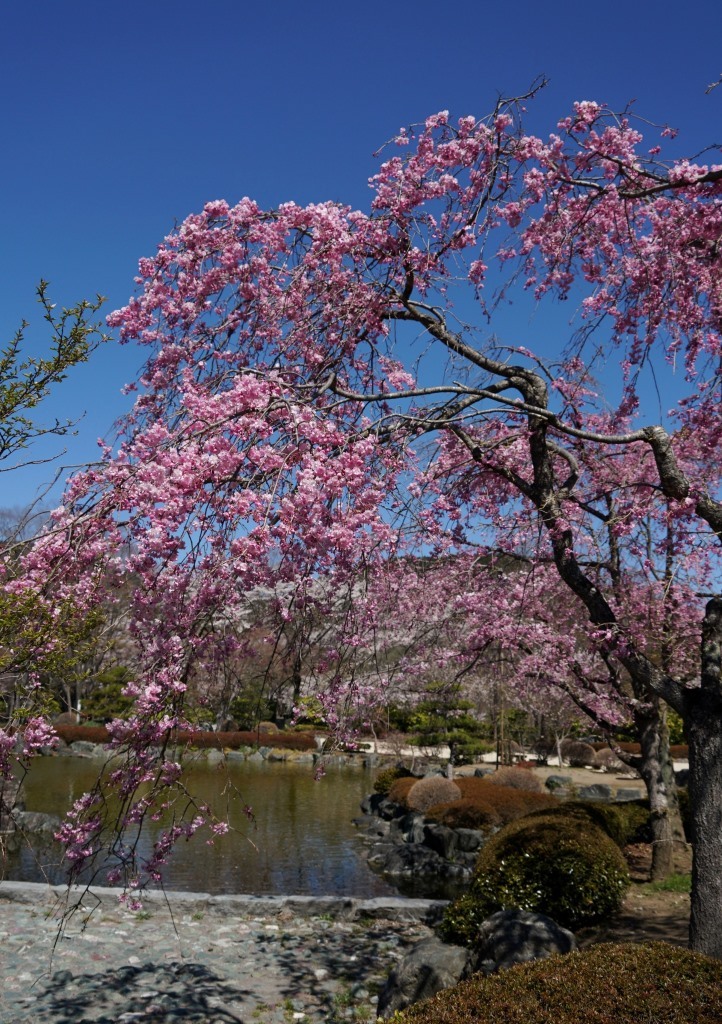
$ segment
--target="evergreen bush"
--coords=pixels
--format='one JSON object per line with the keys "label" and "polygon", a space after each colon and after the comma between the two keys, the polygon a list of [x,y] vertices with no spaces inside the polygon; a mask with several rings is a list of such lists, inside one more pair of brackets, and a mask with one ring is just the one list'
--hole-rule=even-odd
{"label": "evergreen bush", "polygon": [[605,832],[592,823],[551,812],[545,815],[526,817],[507,825],[487,841],[481,850],[469,891],[446,909],[441,932],[447,940],[467,945],[474,945],[481,922],[498,910],[516,908],[544,913],[563,926],[572,928],[611,916],[619,909],[629,884],[627,867],[620,850]]}
{"label": "evergreen bush", "polygon": [[392,785],[397,780],[403,778],[409,778],[413,777],[409,769],[400,765],[396,765],[380,770],[376,776],[373,788],[376,793],[388,795]]}
{"label": "evergreen bush", "polygon": [[[610,804],[593,801],[580,801],[567,801],[559,805],[554,813],[566,818],[590,822],[604,831],[620,849],[632,843],[647,842],[651,839],[649,802],[644,800]],[[543,811],[531,812],[531,817],[542,815],[547,812]]]}

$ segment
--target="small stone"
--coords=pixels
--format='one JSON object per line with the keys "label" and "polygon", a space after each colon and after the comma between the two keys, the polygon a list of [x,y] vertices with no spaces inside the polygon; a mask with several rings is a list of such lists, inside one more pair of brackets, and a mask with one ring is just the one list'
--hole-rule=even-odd
{"label": "small stone", "polygon": [[54,984],[66,985],[73,980],[73,973],[69,970],[62,970],[53,973],[52,977]]}

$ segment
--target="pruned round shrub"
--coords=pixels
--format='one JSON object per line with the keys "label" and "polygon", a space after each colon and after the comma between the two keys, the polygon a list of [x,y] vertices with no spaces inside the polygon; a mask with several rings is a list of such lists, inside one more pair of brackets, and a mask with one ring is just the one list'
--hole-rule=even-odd
{"label": "pruned round shrub", "polygon": [[406,802],[410,809],[424,814],[428,809],[436,805],[450,803],[460,798],[462,794],[457,784],[444,776],[430,776],[417,780],[407,793]]}
{"label": "pruned round shrub", "polygon": [[[595,801],[567,801],[559,805],[554,814],[573,820],[589,822],[603,830],[615,843],[620,849],[632,843],[649,841],[650,831],[649,819],[650,815],[648,804],[644,801],[634,801],[612,804]],[[531,817],[542,815],[548,812],[532,812]]]}
{"label": "pruned round shrub", "polygon": [[614,751],[607,747],[594,753],[593,767],[609,772],[617,772],[628,768],[617,756]]}
{"label": "pruned round shrub", "polygon": [[504,766],[499,768],[492,774],[486,777],[487,781],[492,784],[506,786],[515,789],[539,793],[543,791],[543,786],[540,780],[528,768],[516,766],[512,767]]}
{"label": "pruned round shrub", "polygon": [[502,822],[499,813],[493,805],[480,799],[462,798],[451,803],[442,804],[433,806],[427,810],[426,816],[449,828],[467,828],[482,831],[490,831]]}
{"label": "pruned round shrub", "polygon": [[412,787],[419,781],[415,776],[397,778],[391,785],[388,792],[388,797],[392,802],[408,808],[407,798]]}
{"label": "pruned round shrub", "polygon": [[505,1024],[598,1024],[639,1024],[643,1021],[661,1024],[717,1024],[722,1018],[722,962],[663,942],[641,944],[625,943],[595,945],[581,951],[520,964],[500,973],[487,976],[480,974],[409,1008],[397,1017],[399,1024],[464,1024],[471,1021]]}
{"label": "pruned round shrub", "polygon": [[485,804],[490,804],[496,811],[502,823],[511,822],[534,811],[555,808],[559,805],[559,800],[550,794],[542,792],[536,793],[500,785],[492,785],[486,778],[460,778],[456,780],[464,799],[478,800]]}
{"label": "pruned round shrub", "polygon": [[591,744],[576,740],[566,739],[560,743],[560,750],[563,760],[567,762],[571,767],[588,767],[593,765],[596,752]]}
{"label": "pruned round shrub", "polygon": [[376,793],[387,795],[393,783],[397,780],[403,778],[409,778],[413,777],[409,769],[401,765],[396,765],[380,770],[375,779],[373,788]]}
{"label": "pruned round shrub", "polygon": [[619,909],[629,884],[629,877],[625,861],[619,849],[606,833],[592,823],[550,812],[544,815],[523,818],[507,825],[487,841],[481,850],[469,891],[446,909],[442,930],[445,938],[468,945],[474,945],[481,922],[498,910],[516,908],[544,913],[563,926],[572,928],[611,916]]}
{"label": "pruned round shrub", "polygon": [[612,805],[623,823],[624,831],[624,841],[623,845],[652,842],[653,836],[652,831],[650,809],[648,800],[636,800]]}

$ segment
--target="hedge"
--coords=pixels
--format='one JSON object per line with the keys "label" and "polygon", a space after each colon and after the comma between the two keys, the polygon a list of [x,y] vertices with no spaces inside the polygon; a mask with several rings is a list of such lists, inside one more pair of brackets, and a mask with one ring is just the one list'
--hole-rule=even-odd
{"label": "hedge", "polygon": [[[265,747],[298,750],[316,750],[315,738],[307,733],[285,732],[272,733],[252,731],[217,732],[209,731],[189,731],[179,730],[171,733],[170,742],[175,745],[185,745],[197,748],[228,749],[236,749],[240,747]],[[54,728],[59,737],[69,744],[79,741],[85,741],[98,744],[109,743],[110,737],[105,726],[57,725]]]}

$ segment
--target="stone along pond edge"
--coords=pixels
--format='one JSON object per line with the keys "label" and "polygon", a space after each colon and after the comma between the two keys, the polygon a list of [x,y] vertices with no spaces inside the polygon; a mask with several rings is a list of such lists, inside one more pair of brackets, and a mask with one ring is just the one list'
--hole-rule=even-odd
{"label": "stone along pond edge", "polygon": [[[300,918],[324,916],[336,920],[380,919],[415,922],[433,925],[440,920],[448,901],[398,897],[379,897],[364,899],[349,896],[263,895],[241,894],[216,896],[208,893],[152,890],[146,890],[138,895],[145,911],[169,909],[173,912],[210,912],[225,916],[276,916],[286,912]],[[68,910],[91,911],[98,908],[120,907],[119,899],[123,894],[122,888],[55,885],[2,880],[0,884],[0,902],[41,905],[52,902]]]}

